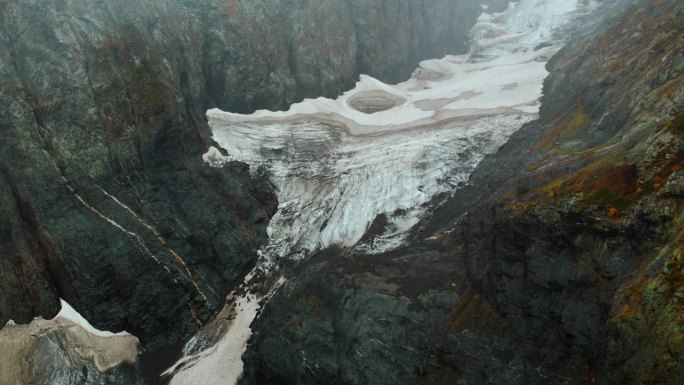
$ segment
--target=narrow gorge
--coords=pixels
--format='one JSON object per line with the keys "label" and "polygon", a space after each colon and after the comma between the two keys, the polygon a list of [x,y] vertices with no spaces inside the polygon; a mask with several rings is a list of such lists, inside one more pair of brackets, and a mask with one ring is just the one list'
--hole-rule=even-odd
{"label": "narrow gorge", "polygon": [[683,132],[684,6],[677,1],[615,0],[448,0],[164,1],[29,0],[0,2],[0,326],[0,348],[9,358],[0,362],[0,385],[31,384],[508,384],[681,384],[684,379],[684,280],[682,218],[684,190]]}

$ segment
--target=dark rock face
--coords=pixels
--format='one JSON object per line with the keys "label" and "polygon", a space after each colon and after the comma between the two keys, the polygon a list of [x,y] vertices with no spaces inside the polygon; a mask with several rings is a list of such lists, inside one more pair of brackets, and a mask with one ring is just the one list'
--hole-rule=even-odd
{"label": "dark rock face", "polygon": [[266,239],[265,229],[277,203],[266,180],[252,178],[244,165],[232,164],[220,170],[202,164],[201,155],[212,143],[204,115],[206,109],[215,106],[236,111],[284,107],[305,96],[333,95],[349,87],[361,71],[388,80],[405,78],[420,59],[464,50],[467,31],[480,11],[475,0],[418,2],[354,1],[131,1],[32,0],[18,2],[0,1],[0,244],[0,325],[11,319],[23,324],[38,315],[48,318],[57,313],[59,296],[65,299],[97,327],[114,331],[125,329],[138,336],[147,349],[171,345],[197,330],[223,303],[224,295],[237,285],[254,263],[256,250]]}
{"label": "dark rock face", "polygon": [[549,65],[541,119],[524,127],[495,155],[486,159],[476,170],[468,186],[459,191],[416,231],[414,241],[403,250],[380,256],[349,255],[340,249],[313,256],[305,270],[297,272],[265,308],[247,353],[248,383],[261,384],[333,383],[356,384],[628,384],[651,383],[678,384],[684,382],[684,361],[682,237],[684,145],[682,108],[684,104],[683,7],[680,1],[651,2],[639,0],[605,5],[605,17],[561,51]]}
{"label": "dark rock face", "polygon": [[[429,1],[425,0],[401,2],[380,0],[349,0],[349,9],[356,33],[357,51],[356,59],[361,72],[391,83],[395,83],[405,80],[416,67],[417,59],[429,57],[439,57],[456,52],[461,52],[467,47],[469,38],[468,34],[474,20],[473,16],[479,15],[480,10],[479,1]],[[411,58],[408,61],[402,58]]]}
{"label": "dark rock face", "polygon": [[249,269],[258,245],[265,240],[265,227],[276,203],[265,182],[251,179],[241,165],[218,171],[202,164],[200,155],[210,143],[203,118],[202,91],[194,91],[185,73],[198,72],[200,63],[189,55],[177,36],[155,39],[153,27],[143,16],[153,11],[150,7],[56,2],[24,2],[3,8],[1,115],[5,121],[0,166],[3,181],[2,280],[4,284],[0,309],[0,322],[11,318],[23,324],[36,315],[53,316],[57,309],[57,296],[67,299],[98,327],[114,330],[127,329],[152,345],[174,341],[194,331],[223,303],[223,296]]}

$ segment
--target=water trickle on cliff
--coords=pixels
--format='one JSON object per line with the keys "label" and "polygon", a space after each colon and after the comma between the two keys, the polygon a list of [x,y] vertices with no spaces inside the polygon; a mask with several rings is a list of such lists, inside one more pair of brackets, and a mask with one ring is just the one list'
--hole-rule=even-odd
{"label": "water trickle on cliff", "polygon": [[186,357],[167,373],[174,375],[170,384],[192,384],[235,383],[242,372],[241,356],[250,333],[250,324],[259,310],[256,304],[266,294],[249,291],[255,276],[278,275],[278,263],[283,259],[298,261],[316,251],[332,245],[339,245],[368,253],[383,252],[401,245],[408,230],[424,216],[435,197],[449,193],[467,182],[469,175],[486,155],[495,152],[521,126],[537,117],[546,61],[558,50],[562,40],[560,29],[578,14],[580,2],[563,0],[522,0],[500,14],[483,13],[472,30],[472,50],[470,54],[422,62],[408,81],[393,86],[363,75],[354,89],[334,100],[322,98],[302,101],[283,112],[259,111],[247,116],[210,109],[207,114],[214,138],[228,156],[211,147],[203,159],[214,168],[234,159],[249,164],[253,172],[266,174],[276,188],[280,205],[269,226],[269,244],[260,253],[259,263],[244,285],[247,293],[232,302],[232,319],[219,343],[196,355]]}

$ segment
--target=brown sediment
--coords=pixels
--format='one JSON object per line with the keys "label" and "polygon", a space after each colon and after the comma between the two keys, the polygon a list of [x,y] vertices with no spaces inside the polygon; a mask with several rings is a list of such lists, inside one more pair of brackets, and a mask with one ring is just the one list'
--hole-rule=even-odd
{"label": "brown sediment", "polygon": [[361,112],[369,114],[387,110],[406,102],[404,98],[381,91],[367,91],[365,92],[361,92],[349,99],[348,104],[353,108]]}
{"label": "brown sediment", "polygon": [[[513,107],[496,107],[494,108],[483,108],[443,109],[436,111],[433,116],[399,124],[379,126],[361,124],[345,116],[335,113],[323,113],[305,114],[283,117],[263,117],[255,118],[243,117],[238,120],[233,120],[217,115],[211,116],[209,121],[218,121],[227,123],[244,122],[252,122],[269,123],[278,122],[282,123],[289,122],[316,122],[329,125],[352,136],[359,136],[378,135],[400,131],[418,130],[427,128],[434,129],[435,124],[446,124],[456,121],[462,121],[476,119],[489,116],[516,115],[524,116],[537,115],[518,110]],[[216,130],[215,123],[212,124]]]}
{"label": "brown sediment", "polygon": [[438,82],[445,81],[451,79],[455,74],[447,72],[442,72],[434,70],[419,68],[412,75],[411,79],[418,81],[420,85],[408,89],[408,91],[414,92],[422,90],[429,87],[427,86],[427,82]]}
{"label": "brown sediment", "polygon": [[440,110],[452,103],[457,101],[470,99],[474,97],[478,96],[483,93],[470,90],[461,93],[453,98],[447,98],[428,100],[430,99],[420,100],[415,102],[415,106],[420,109],[425,111],[429,111]]}
{"label": "brown sediment", "polygon": [[449,73],[442,72],[434,70],[420,68],[415,71],[411,78],[422,81],[442,81],[447,80],[453,77],[453,74]]}

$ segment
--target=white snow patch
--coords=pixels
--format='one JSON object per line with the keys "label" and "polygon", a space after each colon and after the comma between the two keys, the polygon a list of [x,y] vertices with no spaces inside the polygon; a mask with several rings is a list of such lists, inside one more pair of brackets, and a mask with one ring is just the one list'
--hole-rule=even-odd
{"label": "white snow patch", "polygon": [[233,160],[230,156],[225,156],[220,152],[221,151],[212,145],[202,156],[203,162],[208,163],[211,167],[220,168],[226,164]]}
{"label": "white snow patch", "polygon": [[236,384],[243,372],[243,365],[242,356],[246,349],[247,343],[251,335],[250,325],[255,318],[259,308],[259,300],[254,294],[248,294],[237,299],[234,305],[234,312],[235,316],[230,327],[219,342],[201,353],[184,358],[162,374],[167,375],[174,373],[169,385],[192,385],[196,384],[211,385]]}
{"label": "white snow patch", "polygon": [[[45,367],[39,368],[58,382],[62,376],[67,377],[86,362],[91,362],[99,372],[104,372],[125,363],[132,364],[137,361],[139,340],[127,332],[113,333],[96,329],[65,301],[61,299],[61,311],[49,321],[37,316],[28,324],[19,325],[10,320],[0,331],[0,346],[7,360],[3,360],[4,366],[0,365],[0,378],[0,383],[17,383],[8,379],[22,378],[28,371],[33,370],[34,362],[42,362]],[[45,344],[61,343],[58,350],[45,350]],[[51,356],[44,356],[47,352]]]}
{"label": "white snow patch", "polygon": [[[161,376],[172,376],[169,385],[193,385],[197,384],[208,385],[232,385],[237,383],[242,376],[244,367],[242,357],[246,349],[248,341],[251,336],[251,324],[256,317],[260,308],[260,302],[267,301],[274,292],[287,280],[281,276],[274,284],[270,291],[264,296],[255,294],[248,291],[233,301],[233,294],[230,295],[228,300],[230,308],[221,312],[229,314],[226,318],[230,318],[225,332],[219,341],[212,346],[197,354],[184,357],[164,372]],[[247,286],[249,282],[259,269],[258,265],[245,279],[243,283],[243,289]]]}
{"label": "white snow patch", "polygon": [[69,320],[75,323],[80,326],[85,330],[95,335],[103,337],[122,336],[131,336],[128,332],[124,331],[117,333],[113,333],[109,331],[103,331],[95,328],[91,324],[63,299],[60,299],[61,309],[60,311],[53,319],[61,318]]}

